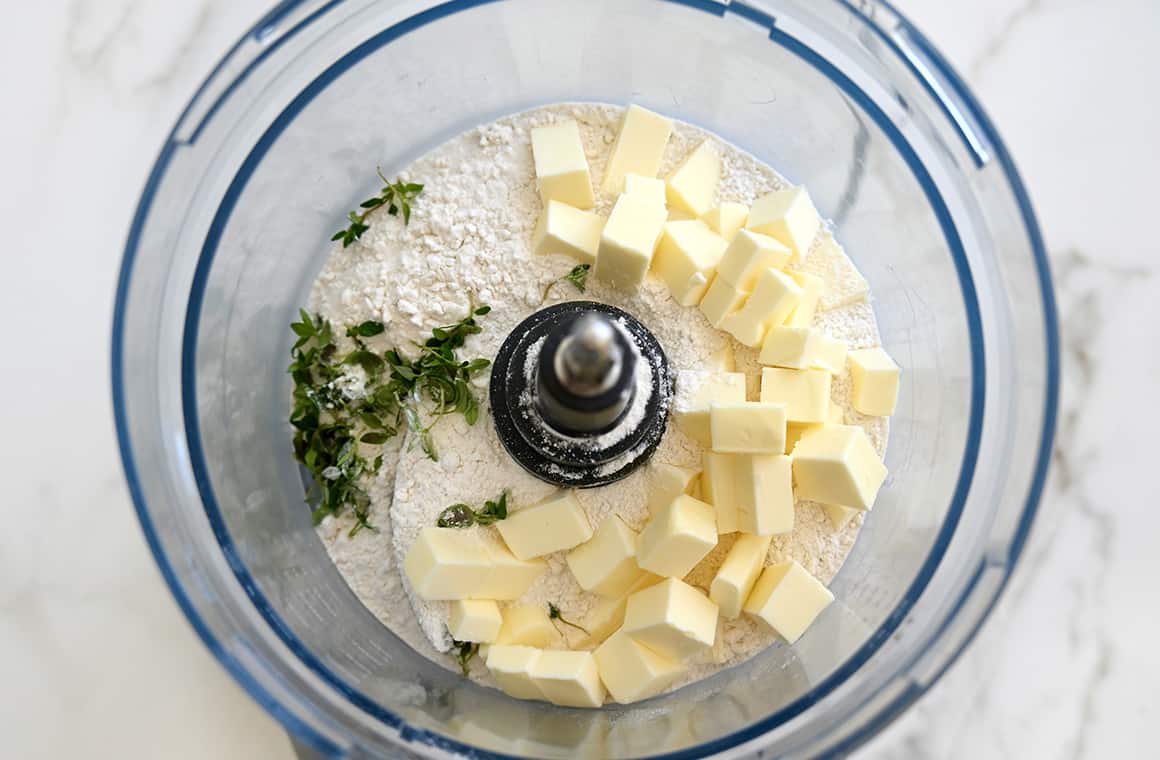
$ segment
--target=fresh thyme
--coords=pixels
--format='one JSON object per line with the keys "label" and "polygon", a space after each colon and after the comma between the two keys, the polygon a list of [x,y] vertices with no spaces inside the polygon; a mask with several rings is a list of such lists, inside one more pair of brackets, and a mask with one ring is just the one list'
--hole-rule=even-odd
{"label": "fresh thyme", "polygon": [[464,528],[476,524],[486,526],[507,518],[508,513],[507,506],[508,493],[506,490],[495,500],[486,501],[483,508],[479,510],[475,510],[468,505],[461,503],[454,504],[441,511],[436,523],[438,527],[453,528]]}
{"label": "fresh thyme", "polygon": [[548,616],[550,620],[557,620],[566,625],[581,631],[586,635],[589,635],[588,630],[581,626],[564,618],[558,606],[549,602],[548,605]]}
{"label": "fresh thyme", "polygon": [[404,224],[409,224],[411,212],[411,204],[423,190],[423,184],[408,183],[398,180],[392,183],[378,170],[378,175],[385,185],[377,195],[364,201],[360,204],[361,211],[351,211],[348,215],[349,224],[347,228],[340,230],[333,235],[331,240],[342,242],[344,248],[349,246],[361,237],[370,227],[366,220],[372,211],[385,206],[388,214],[396,216],[402,213]]}
{"label": "fresh thyme", "polygon": [[546,301],[551,290],[557,283],[570,283],[581,293],[586,292],[586,281],[591,268],[591,264],[579,264],[571,269],[568,273],[561,277],[548,283],[543,293],[542,301]]}
{"label": "fresh thyme", "polygon": [[465,676],[469,675],[470,669],[469,662],[478,654],[479,648],[479,644],[475,642],[458,641],[452,638],[453,649],[463,675]]}

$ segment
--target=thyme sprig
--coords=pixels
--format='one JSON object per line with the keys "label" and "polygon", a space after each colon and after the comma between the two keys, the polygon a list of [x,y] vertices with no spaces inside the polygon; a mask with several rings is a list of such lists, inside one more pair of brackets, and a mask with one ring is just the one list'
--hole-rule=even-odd
{"label": "thyme sprig", "polygon": [[418,183],[406,183],[397,179],[393,183],[385,177],[380,169],[376,172],[385,185],[377,195],[362,202],[359,207],[362,211],[352,211],[348,213],[349,226],[335,233],[330,240],[342,242],[344,248],[348,247],[361,237],[369,228],[367,217],[375,210],[385,206],[388,214],[396,216],[401,213],[405,224],[409,224],[412,203],[422,191],[424,186]]}

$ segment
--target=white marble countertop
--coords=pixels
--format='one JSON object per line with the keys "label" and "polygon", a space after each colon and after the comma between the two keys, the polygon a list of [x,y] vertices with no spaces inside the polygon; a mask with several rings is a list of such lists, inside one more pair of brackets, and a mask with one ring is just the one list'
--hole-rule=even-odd
{"label": "white marble countertop", "polygon": [[[0,93],[6,106],[0,125],[0,224],[9,238],[3,307],[7,350],[2,351],[0,453],[6,483],[0,544],[0,738],[9,757],[290,758],[290,745],[278,726],[241,692],[199,643],[161,582],[130,507],[114,443],[107,380],[109,326],[117,265],[132,209],[163,135],[194,88],[238,33],[270,4],[269,0],[47,0],[10,9],[0,31]],[[1145,730],[1160,721],[1160,596],[1154,584],[1160,511],[1142,474],[1155,469],[1160,412],[1150,400],[1160,379],[1160,293],[1156,277],[1160,238],[1138,228],[1155,214],[1160,132],[1160,5],[1154,0],[981,0],[902,0],[898,3],[967,76],[1008,142],[1031,190],[1053,260],[1064,334],[1064,397],[1054,469],[1028,552],[997,612],[970,650],[919,704],[857,754],[869,758],[1091,758],[1143,756]]]}

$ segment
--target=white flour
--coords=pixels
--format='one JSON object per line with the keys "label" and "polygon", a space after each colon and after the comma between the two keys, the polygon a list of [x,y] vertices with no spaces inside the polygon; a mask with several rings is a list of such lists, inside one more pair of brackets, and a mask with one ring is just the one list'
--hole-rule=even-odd
{"label": "white flour", "polygon": [[[552,285],[548,300],[541,303],[545,288],[575,265],[567,256],[533,256],[529,243],[541,206],[533,174],[529,128],[563,119],[578,121],[593,178],[601,178],[622,108],[598,105],[558,105],[511,116],[456,137],[410,165],[400,176],[425,185],[406,227],[395,217],[377,213],[360,241],[345,249],[336,247],[313,289],[310,306],[337,324],[382,319],[388,330],[372,344],[403,348],[428,337],[432,328],[459,320],[474,305],[489,304],[493,311],[479,320],[484,332],[469,339],[460,356],[493,358],[511,328],[542,305],[577,298],[608,302],[633,314],[657,336],[673,370],[706,368],[710,358],[732,343],[738,370],[749,374],[750,397],[756,399],[757,354],[709,326],[698,309],[677,305],[662,282],[651,274],[638,292],[625,296],[591,277],[584,295],[565,282]],[[327,518],[317,529],[331,557],[358,598],[380,620],[413,647],[449,669],[457,665],[448,655],[447,603],[423,601],[411,595],[398,566],[421,529],[434,523],[440,511],[456,501],[477,506],[508,488],[513,510],[536,503],[556,490],[523,471],[504,451],[489,416],[485,377],[476,383],[482,410],[477,424],[471,427],[458,415],[443,417],[431,432],[441,457],[436,463],[408,442],[387,444],[382,472],[370,483],[371,521],[381,529],[347,538],[353,517]],[[856,348],[878,345],[878,332],[862,276],[823,230],[803,268],[827,279],[815,325]],[[861,515],[836,532],[818,505],[799,501],[793,532],[773,538],[769,561],[792,557],[825,583],[835,575],[853,544],[862,521]],[[719,200],[748,203],[786,181],[751,156],[690,125],[678,122],[666,152],[663,175],[704,138],[716,140],[723,156]],[[763,625],[744,619],[721,622],[716,645],[674,688],[751,657],[776,639]],[[647,518],[644,467],[618,483],[576,494],[594,527],[614,513],[639,530]],[[597,600],[579,589],[560,553],[547,557],[548,569],[520,602],[557,604],[566,618],[582,623]],[[702,448],[670,424],[653,461],[699,467]],[[834,378],[833,399],[846,410],[848,423],[863,425],[880,454],[884,452],[888,430],[885,419],[863,418],[849,409],[849,377]],[[733,539],[727,535],[686,580],[705,589]],[[352,394],[360,392],[363,379],[355,376],[343,381]],[[596,209],[606,215],[613,199],[601,196]],[[483,669],[476,667],[471,675],[487,683]]]}

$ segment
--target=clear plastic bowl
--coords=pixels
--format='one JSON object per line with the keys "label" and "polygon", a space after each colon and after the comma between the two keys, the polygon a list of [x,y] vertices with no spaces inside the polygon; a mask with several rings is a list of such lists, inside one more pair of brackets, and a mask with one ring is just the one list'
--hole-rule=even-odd
{"label": "clear plastic bowl", "polygon": [[[873,734],[932,684],[971,638],[999,595],[1023,546],[1043,484],[1056,414],[1058,359],[1054,304],[1042,240],[1012,160],[981,108],[930,43],[887,4],[872,1],[562,0],[343,1],[284,1],[236,44],[191,101],[162,149],[134,219],[119,283],[112,345],[116,418],[126,473],[147,539],[176,598],[207,645],[245,688],[305,744],[327,754],[353,756],[421,754],[693,757],[712,752],[807,756],[843,753]],[[585,712],[517,701],[467,682],[414,654],[372,617],[346,587],[314,533],[289,445],[287,361],[291,320],[328,250],[327,238],[349,209],[373,189],[375,164],[389,173],[463,129],[538,104],[580,100],[643,104],[710,129],[803,183],[871,283],[885,345],[907,370],[887,460],[892,475],[833,588],[837,601],[795,647],[778,646],[698,684],[638,705]]]}

